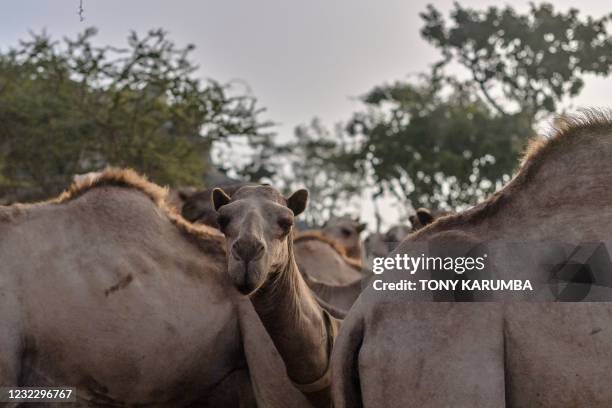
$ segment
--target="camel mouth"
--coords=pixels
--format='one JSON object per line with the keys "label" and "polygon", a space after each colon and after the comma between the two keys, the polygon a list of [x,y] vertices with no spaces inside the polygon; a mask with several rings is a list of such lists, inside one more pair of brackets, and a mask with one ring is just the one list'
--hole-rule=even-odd
{"label": "camel mouth", "polygon": [[252,293],[254,288],[248,283],[245,283],[241,284],[236,284],[235,286],[238,291],[243,295],[247,296],[251,294]]}
{"label": "camel mouth", "polygon": [[256,288],[256,284],[255,284],[249,279],[248,274],[245,274],[244,278],[240,280],[236,280],[234,281],[234,285],[239,292],[243,295],[247,295],[246,296],[250,295],[254,292]]}
{"label": "camel mouth", "polygon": [[260,269],[260,265],[251,261],[249,262],[239,261],[230,263],[230,274],[233,285],[242,295],[250,295],[258,288],[258,278]]}

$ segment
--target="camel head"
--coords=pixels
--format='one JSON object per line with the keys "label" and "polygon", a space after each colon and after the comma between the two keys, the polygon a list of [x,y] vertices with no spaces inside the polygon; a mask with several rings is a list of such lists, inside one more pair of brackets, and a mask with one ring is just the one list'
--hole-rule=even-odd
{"label": "camel head", "polygon": [[[189,193],[179,192],[179,197],[183,203],[181,210],[181,215],[190,222],[195,223],[201,223],[218,229],[217,214],[213,207],[211,198],[213,189],[205,189],[203,190]],[[252,183],[235,183],[223,187],[223,191],[230,196],[240,188],[246,185],[252,185]]]}
{"label": "camel head", "polygon": [[187,196],[179,196],[183,202],[183,205],[181,211],[182,216],[187,220],[194,223],[196,222],[205,224],[218,229],[217,219],[217,215],[213,208],[211,201],[212,190],[206,189]]}
{"label": "camel head", "polygon": [[403,240],[406,236],[412,232],[412,228],[407,225],[398,224],[391,227],[385,234],[385,240],[396,245]]}
{"label": "camel head", "polygon": [[372,233],[365,239],[364,244],[365,251],[368,258],[380,257],[384,257],[388,255],[389,249],[386,240],[386,235],[381,233]]}
{"label": "camel head", "polygon": [[410,215],[409,219],[412,225],[412,232],[416,231],[430,224],[435,220],[435,215],[428,209],[424,208],[420,208],[416,210],[416,215]]}
{"label": "camel head", "polygon": [[257,291],[273,274],[280,272],[283,266],[287,265],[293,255],[291,233],[294,222],[294,217],[303,212],[307,204],[308,192],[303,189],[296,191],[289,198],[285,198],[271,186],[243,186],[230,197],[222,188],[215,188],[212,193],[213,206],[218,215],[217,222],[226,239],[228,259],[228,273],[233,283],[240,292],[246,295],[250,295]]}
{"label": "camel head", "polygon": [[355,258],[359,258],[361,254],[361,243],[360,234],[366,229],[366,224],[346,217],[332,219],[322,228],[322,233],[336,241],[346,249],[347,255]]}

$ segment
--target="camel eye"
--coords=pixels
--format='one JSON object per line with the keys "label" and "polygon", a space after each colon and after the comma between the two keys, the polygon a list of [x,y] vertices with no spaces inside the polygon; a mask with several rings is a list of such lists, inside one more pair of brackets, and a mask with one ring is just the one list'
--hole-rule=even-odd
{"label": "camel eye", "polygon": [[293,226],[293,221],[292,219],[283,217],[278,219],[278,224],[281,229],[286,232]]}
{"label": "camel eye", "polygon": [[352,231],[346,228],[342,228],[341,231],[341,232],[344,237],[348,237],[351,236]]}
{"label": "camel eye", "polygon": [[226,228],[230,221],[230,218],[226,215],[219,215],[217,219],[217,223],[218,223],[221,230],[223,230]]}

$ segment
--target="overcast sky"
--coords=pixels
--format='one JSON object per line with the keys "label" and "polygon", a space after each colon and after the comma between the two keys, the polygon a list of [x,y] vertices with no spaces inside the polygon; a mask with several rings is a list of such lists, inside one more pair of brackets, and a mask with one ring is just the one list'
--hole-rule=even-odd
{"label": "overcast sky", "polygon": [[[268,110],[267,117],[281,124],[276,130],[285,138],[295,126],[318,116],[328,125],[347,118],[360,104],[354,99],[379,83],[394,81],[422,71],[439,58],[438,52],[419,37],[421,22],[417,14],[431,2],[423,0],[317,0],[301,1],[279,0],[191,0],[187,1],[137,0],[83,0],[86,21],[81,22],[77,14],[79,0],[21,0],[4,2],[1,6],[0,45],[3,49],[28,35],[28,30],[46,30],[54,36],[73,35],[89,25],[99,27],[98,42],[122,46],[130,29],[145,32],[148,28],[164,27],[178,44],[194,43],[197,48],[192,56],[201,67],[201,76],[222,80],[241,79],[249,84],[253,93]],[[577,105],[610,105],[609,98],[612,93],[612,81],[587,80],[586,89],[577,101]],[[556,8],[579,7],[582,13],[597,16],[612,12],[611,2],[604,0],[585,0],[578,3],[567,0],[554,0]],[[482,8],[499,2],[480,0],[462,0],[461,4]],[[439,0],[432,3],[446,11],[452,6],[452,0]],[[525,9],[529,1],[513,1],[515,7]]]}
{"label": "overcast sky", "polygon": [[[279,123],[276,131],[283,140],[290,137],[295,126],[309,121],[316,115],[328,126],[347,119],[360,105],[356,98],[376,85],[401,79],[427,70],[428,66],[439,58],[437,51],[420,38],[419,31],[422,24],[418,15],[430,2],[446,12],[452,7],[453,0],[311,0],[307,1],[281,0],[173,0],[83,0],[85,21],[81,22],[77,14],[79,0],[20,0],[3,2],[0,6],[0,48],[5,49],[28,35],[28,30],[39,31],[43,29],[55,37],[72,36],[89,26],[98,27],[98,43],[122,46],[130,30],[142,33],[151,28],[161,27],[169,31],[172,39],[181,46],[191,42],[197,47],[192,57],[201,68],[200,75],[223,81],[239,79],[248,83],[253,93],[267,110],[266,118]],[[586,87],[573,106],[611,106],[612,81],[599,78],[587,78]],[[612,3],[608,0],[554,0],[555,8],[562,10],[577,6],[583,15],[601,16],[612,11]],[[460,0],[461,5],[479,8],[502,3],[488,0]],[[367,219],[372,219],[371,203],[366,199],[360,213]],[[511,2],[519,10],[527,9],[529,1],[522,0]],[[389,208],[387,224],[394,221],[393,208]]]}

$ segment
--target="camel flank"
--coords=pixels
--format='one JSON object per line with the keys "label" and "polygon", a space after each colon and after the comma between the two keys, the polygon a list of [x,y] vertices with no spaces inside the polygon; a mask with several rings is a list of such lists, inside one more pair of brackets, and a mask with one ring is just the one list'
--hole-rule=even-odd
{"label": "camel flank", "polygon": [[[534,292],[482,292],[437,294],[429,292],[377,295],[371,287],[363,292],[344,321],[332,358],[335,380],[332,391],[335,407],[448,406],[486,407],[491,406],[612,407],[612,391],[603,373],[612,371],[612,353],[611,320],[612,304],[601,300],[610,298],[610,289],[596,282],[579,301],[566,301],[545,287]],[[589,250],[591,243],[612,248],[612,161],[612,113],[590,110],[576,116],[557,119],[554,132],[548,139],[531,141],[517,173],[505,187],[481,204],[462,213],[443,217],[405,239],[393,254],[416,256],[424,252],[434,256],[465,255],[467,251],[482,248],[488,256],[486,275],[501,279],[530,280],[544,284],[550,281],[556,265],[590,264],[588,260],[572,258]],[[436,279],[438,271],[418,270],[418,279]],[[579,275],[572,283],[583,284]],[[391,270],[385,276],[402,272]],[[456,302],[463,299],[479,302]]]}
{"label": "camel flank", "polygon": [[337,254],[341,256],[345,263],[360,273],[362,269],[362,263],[357,259],[348,256],[345,248],[335,240],[325,235],[318,230],[313,230],[311,231],[298,232],[298,233],[294,238],[294,244],[297,244],[301,242],[316,241],[324,243],[330,246]]}

